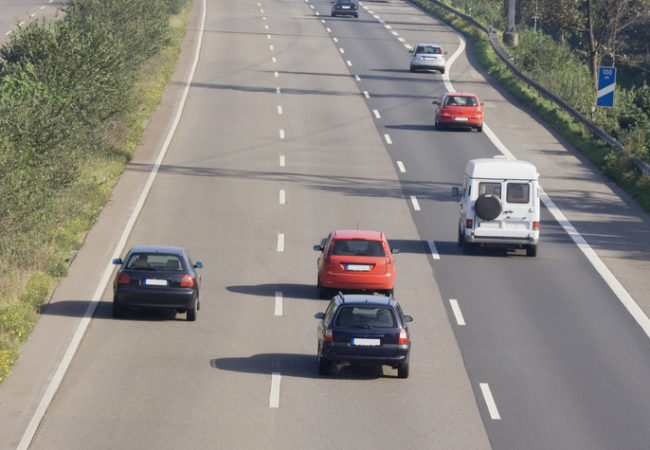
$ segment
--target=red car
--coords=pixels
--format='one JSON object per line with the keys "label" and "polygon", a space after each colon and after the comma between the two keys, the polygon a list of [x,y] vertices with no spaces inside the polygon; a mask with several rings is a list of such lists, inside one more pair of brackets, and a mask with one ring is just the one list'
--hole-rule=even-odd
{"label": "red car", "polygon": [[317,262],[318,272],[317,290],[319,298],[330,298],[338,291],[360,291],[379,292],[392,296],[394,291],[395,271],[392,253],[398,253],[397,249],[391,250],[384,233],[376,231],[348,230],[334,230],[324,241],[323,245],[317,245],[313,248],[322,252]]}
{"label": "red car", "polygon": [[483,113],[482,106],[476,94],[470,93],[463,93],[453,92],[444,94],[440,100],[433,101],[433,105],[437,105],[435,113],[435,127],[440,130],[449,127],[475,128],[478,132],[482,131],[484,118]]}

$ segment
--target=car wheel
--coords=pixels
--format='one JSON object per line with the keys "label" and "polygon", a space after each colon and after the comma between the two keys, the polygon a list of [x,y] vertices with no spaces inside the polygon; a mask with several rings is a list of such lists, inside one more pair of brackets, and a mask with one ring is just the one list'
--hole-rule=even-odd
{"label": "car wheel", "polygon": [[118,303],[117,298],[113,299],[112,309],[112,313],[113,317],[118,318],[123,316],[124,311],[122,306]]}
{"label": "car wheel", "polygon": [[318,298],[323,299],[329,299],[328,295],[330,290],[327,288],[323,287],[319,281],[317,284],[317,292]]}
{"label": "car wheel", "polygon": [[355,14],[354,17],[357,18],[358,18],[358,14]]}
{"label": "car wheel", "polygon": [[398,366],[398,377],[401,378],[408,378],[409,374],[409,364],[408,362]]}
{"label": "car wheel", "polygon": [[441,74],[444,74],[445,72],[445,68],[442,68],[440,71]]}
{"label": "car wheel", "polygon": [[501,202],[499,198],[492,194],[483,194],[476,199],[475,206],[475,210],[477,215],[482,219],[487,221],[491,221],[497,218],[501,214],[502,208]]}
{"label": "car wheel", "polygon": [[436,129],[441,131],[444,130],[444,125],[436,119],[435,124]]}
{"label": "car wheel", "polygon": [[194,300],[191,306],[187,309],[186,316],[186,320],[189,321],[195,321],[196,319],[198,307],[198,299],[197,299],[195,300]]}
{"label": "car wheel", "polygon": [[537,245],[530,245],[526,247],[526,255],[530,257],[535,257],[537,254]]}
{"label": "car wheel", "polygon": [[324,357],[321,356],[320,352],[319,350],[318,359],[318,374],[323,376],[331,374],[330,373],[331,365],[328,359]]}
{"label": "car wheel", "polygon": [[478,132],[482,132],[483,126],[482,124],[477,127],[476,128]]}
{"label": "car wheel", "polygon": [[336,16],[335,13],[331,13],[331,17],[335,17]]}
{"label": "car wheel", "polygon": [[413,66],[410,66],[409,69],[410,72],[415,72],[415,70]]}
{"label": "car wheel", "polygon": [[394,297],[394,289],[391,289],[384,291],[384,294],[388,297]]}

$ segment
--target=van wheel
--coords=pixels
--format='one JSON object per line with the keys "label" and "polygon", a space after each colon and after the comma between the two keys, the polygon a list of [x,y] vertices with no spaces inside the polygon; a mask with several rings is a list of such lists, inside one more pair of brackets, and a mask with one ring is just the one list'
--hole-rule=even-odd
{"label": "van wheel", "polygon": [[496,219],[501,213],[502,207],[500,199],[496,196],[492,194],[483,194],[476,199],[475,205],[475,209],[476,213],[480,218],[484,220],[489,221]]}
{"label": "van wheel", "polygon": [[530,257],[535,257],[537,254],[537,245],[530,245],[526,247],[526,255]]}

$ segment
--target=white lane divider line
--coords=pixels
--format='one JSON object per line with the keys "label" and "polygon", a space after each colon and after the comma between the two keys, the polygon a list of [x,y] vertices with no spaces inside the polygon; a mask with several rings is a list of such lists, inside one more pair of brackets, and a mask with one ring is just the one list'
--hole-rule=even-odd
{"label": "white lane divider line", "polygon": [[277,62],[277,60],[275,56],[272,57],[272,62],[275,63]]}
{"label": "white lane divider line", "polygon": [[286,161],[285,155],[280,155],[279,158],[279,163],[280,167],[285,167],[285,159]]}
{"label": "white lane divider line", "polygon": [[363,94],[366,99],[369,99],[370,97],[369,92],[367,91],[363,91]]}
{"label": "white lane divider line", "polygon": [[346,53],[345,52],[343,48],[339,48],[340,53],[342,54]]}
{"label": "white lane divider line", "polygon": [[399,33],[395,31],[391,31],[391,34],[394,36],[399,36]]}
{"label": "white lane divider line", "polygon": [[459,305],[457,300],[455,299],[450,299],[449,302],[453,313],[455,317],[456,321],[459,326],[465,326],[466,324]]}
{"label": "white lane divider line", "polygon": [[279,77],[279,73],[278,71],[274,71],[274,77],[277,78]]}
{"label": "white lane divider line", "polygon": [[326,28],[326,31],[329,33],[331,33],[331,28],[327,27],[329,28]]}
{"label": "white lane divider line", "polygon": [[346,60],[346,63],[348,67],[351,67],[352,66],[352,62],[350,60]]}
{"label": "white lane divider line", "polygon": [[418,201],[416,197],[414,196],[410,196],[410,199],[412,203],[413,207],[415,211],[420,211],[420,206]]}
{"label": "white lane divider line", "polygon": [[280,372],[272,372],[271,387],[269,403],[269,408],[279,408],[280,389],[281,377]]}
{"label": "white lane divider line", "polygon": [[480,383],[479,385],[488,409],[490,416],[492,420],[501,420],[499,412],[493,397],[489,385],[486,383]]}
{"label": "white lane divider line", "polygon": [[269,30],[269,26],[268,25],[264,25],[264,28],[267,30]]}
{"label": "white lane divider line", "polygon": [[403,37],[399,36],[401,37],[398,37],[398,41],[401,43],[405,43],[406,41]]}
{"label": "white lane divider line", "polygon": [[332,38],[333,42],[338,43],[338,38],[334,37]]}
{"label": "white lane divider line", "polygon": [[276,87],[276,94],[281,94],[281,89],[280,87]]}
{"label": "white lane divider line", "polygon": [[396,163],[401,173],[405,173],[406,172],[405,167],[402,161],[397,161]]}
{"label": "white lane divider line", "polygon": [[320,16],[320,14],[317,10],[315,13],[316,16]]}
{"label": "white lane divider line", "polygon": [[285,246],[285,235],[282,233],[278,233],[277,240],[277,252],[284,252]]}
{"label": "white lane divider line", "polygon": [[280,139],[285,139],[285,130],[283,129],[279,129],[279,135]]}
{"label": "white lane divider line", "polygon": [[376,119],[380,119],[381,117],[379,111],[375,109],[373,109],[373,113]]}
{"label": "white lane divider line", "polygon": [[438,251],[434,241],[433,240],[429,240],[427,241],[428,243],[429,249],[433,259],[436,260],[440,260],[440,255]]}
{"label": "white lane divider line", "polygon": [[359,82],[361,81],[361,78],[357,75],[355,73],[355,80]]}
{"label": "white lane divider line", "polygon": [[10,30],[6,32],[5,35],[5,36],[9,36],[12,32],[12,30]]}
{"label": "white lane divider line", "polygon": [[279,192],[279,204],[282,205],[286,204],[286,193],[284,189],[280,189]]}
{"label": "white lane divider line", "polygon": [[274,46],[271,44],[270,46],[269,44],[269,48],[272,52],[274,50]]}
{"label": "white lane divider line", "polygon": [[275,294],[275,308],[274,315],[277,316],[282,316],[283,314],[283,293],[280,291],[276,291]]}
{"label": "white lane divider line", "polygon": [[271,39],[271,35],[269,34],[267,34],[267,39],[270,40]]}
{"label": "white lane divider line", "polygon": [[390,145],[391,143],[392,145],[392,141],[389,134],[384,134],[385,142]]}
{"label": "white lane divider line", "polygon": [[281,105],[277,105],[277,113],[280,115],[284,114],[283,113],[283,109]]}
{"label": "white lane divider line", "polygon": [[262,17],[262,20],[265,21],[267,20],[266,17]]}

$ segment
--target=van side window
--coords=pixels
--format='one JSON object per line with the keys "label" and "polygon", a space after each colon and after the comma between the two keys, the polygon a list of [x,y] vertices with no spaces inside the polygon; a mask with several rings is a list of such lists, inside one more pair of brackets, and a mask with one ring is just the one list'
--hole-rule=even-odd
{"label": "van side window", "polygon": [[507,191],[506,198],[507,203],[518,203],[525,204],[529,203],[530,191],[528,183],[508,183],[506,190]]}
{"label": "van side window", "polygon": [[495,182],[479,182],[479,189],[478,196],[485,194],[491,194],[501,199],[501,183]]}

